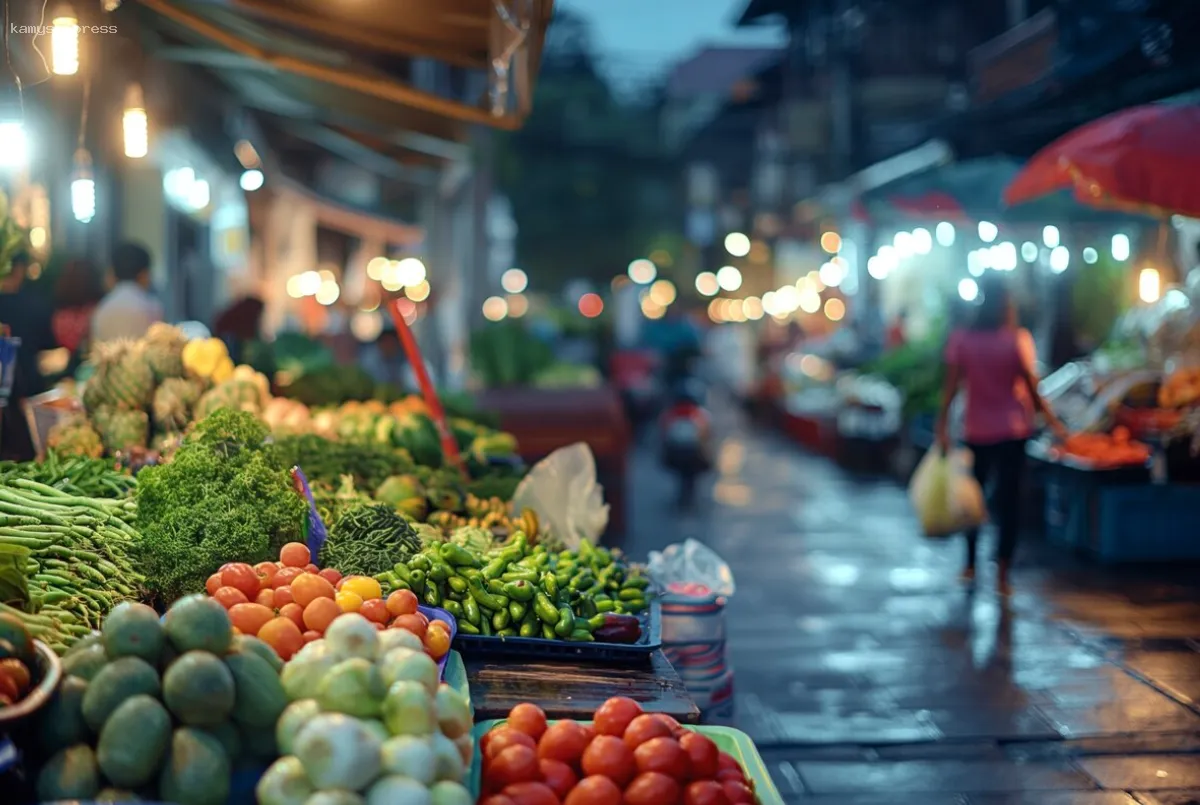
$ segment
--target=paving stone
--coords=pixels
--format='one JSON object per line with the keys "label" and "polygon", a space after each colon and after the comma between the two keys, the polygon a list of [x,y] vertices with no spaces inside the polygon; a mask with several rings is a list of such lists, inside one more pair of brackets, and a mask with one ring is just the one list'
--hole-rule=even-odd
{"label": "paving stone", "polygon": [[1158,789],[1179,789],[1200,788],[1200,755],[1146,755],[1134,757],[1112,757],[1086,758],[1078,761],[1078,766],[1098,782],[1101,788],[1145,791],[1152,791]]}

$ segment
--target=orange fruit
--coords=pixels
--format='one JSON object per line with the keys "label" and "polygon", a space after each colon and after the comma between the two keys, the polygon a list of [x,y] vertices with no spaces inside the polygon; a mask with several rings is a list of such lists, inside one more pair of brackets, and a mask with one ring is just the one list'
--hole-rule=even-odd
{"label": "orange fruit", "polygon": [[294,622],[302,632],[305,628],[303,617],[304,608],[296,603],[290,603],[279,609],[279,615],[285,617]]}
{"label": "orange fruit", "polygon": [[283,566],[302,569],[311,562],[311,555],[309,549],[305,544],[297,542],[292,542],[283,546],[280,553],[280,562]]}
{"label": "orange fruit", "polygon": [[285,662],[291,658],[305,643],[301,630],[290,618],[280,616],[273,619],[264,625],[259,631],[257,636],[273,648],[280,657]]}
{"label": "orange fruit", "polygon": [[451,643],[448,631],[432,628],[432,626],[426,631],[423,643],[427,652],[434,660],[439,660],[449,652]]}
{"label": "orange fruit", "polygon": [[326,598],[316,598],[304,610],[303,615],[304,625],[310,630],[323,634],[333,620],[342,614],[342,610],[334,600]]}
{"label": "orange fruit", "polygon": [[206,582],[206,591],[211,596],[215,595],[217,590],[224,586],[221,573],[218,572],[211,575]]}
{"label": "orange fruit", "polygon": [[303,608],[317,598],[323,598],[334,599],[336,594],[333,586],[330,582],[316,574],[306,573],[295,578],[290,586],[293,598],[296,604]]}

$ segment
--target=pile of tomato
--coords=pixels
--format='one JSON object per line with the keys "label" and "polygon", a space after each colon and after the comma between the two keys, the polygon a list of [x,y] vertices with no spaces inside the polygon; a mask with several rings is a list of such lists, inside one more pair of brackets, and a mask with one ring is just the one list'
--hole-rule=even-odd
{"label": "pile of tomato", "polygon": [[526,702],[513,708],[507,720],[484,735],[479,743],[483,766],[481,805],[751,805],[756,802],[753,786],[738,761],[702,734],[688,730],[667,715],[644,713],[638,703],[626,697],[612,697],[596,711],[591,725],[565,719],[549,724],[542,709]]}
{"label": "pile of tomato", "polygon": [[439,620],[431,620],[419,611],[417,597],[409,590],[399,590],[384,598],[379,582],[367,576],[343,576],[334,568],[321,569],[312,563],[309,548],[301,543],[289,543],[282,548],[278,562],[263,562],[253,566],[243,563],[230,563],[223,566],[206,581],[207,593],[227,609],[234,627],[239,633],[257,637],[272,646],[283,660],[289,660],[305,643],[322,638],[331,621],[346,613],[358,613],[375,624],[377,629],[402,628],[415,634],[435,661],[442,659],[450,650],[451,637],[449,624]]}

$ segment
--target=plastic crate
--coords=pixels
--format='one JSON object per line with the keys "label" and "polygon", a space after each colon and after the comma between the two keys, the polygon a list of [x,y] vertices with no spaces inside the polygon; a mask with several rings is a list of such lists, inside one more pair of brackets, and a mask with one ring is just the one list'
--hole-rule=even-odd
{"label": "plastic crate", "polygon": [[1099,504],[1103,491],[1148,484],[1149,472],[1143,467],[1109,470],[1088,470],[1047,461],[1044,509],[1046,538],[1053,544],[1078,550],[1094,550],[1098,542],[1098,530],[1101,520]]}
{"label": "plastic crate", "polygon": [[[784,802],[752,740],[745,733],[732,728],[720,726],[688,726],[687,729],[706,736],[716,743],[719,749],[731,755],[740,763],[747,776],[753,783],[758,805],[784,805]],[[477,747],[482,736],[497,725],[503,724],[505,720],[493,720],[477,723],[472,732],[476,747],[467,779],[468,790],[477,797],[480,793],[481,779],[481,758]],[[579,722],[586,725],[592,722]]]}
{"label": "plastic crate", "polygon": [[1161,485],[1145,485],[1101,489],[1098,495],[1097,512],[1098,528],[1095,541],[1090,547],[1097,559],[1105,563],[1193,561],[1200,559],[1200,485],[1169,484]]}

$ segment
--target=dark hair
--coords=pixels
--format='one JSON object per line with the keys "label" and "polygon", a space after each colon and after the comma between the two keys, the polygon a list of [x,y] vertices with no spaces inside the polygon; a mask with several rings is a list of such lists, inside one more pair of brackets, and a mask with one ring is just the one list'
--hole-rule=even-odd
{"label": "dark hair", "polygon": [[65,264],[63,272],[55,286],[54,297],[56,304],[62,308],[84,307],[98,303],[104,297],[104,287],[100,273],[90,261],[79,259],[69,261]]}
{"label": "dark hair", "polygon": [[118,281],[137,281],[145,272],[149,271],[151,263],[150,255],[146,248],[138,244],[130,242],[124,242],[115,247],[112,256],[112,269]]}
{"label": "dark hair", "polygon": [[980,281],[980,302],[974,320],[974,330],[996,330],[1008,324],[1013,299],[1011,289],[1006,280],[998,274],[990,273]]}

